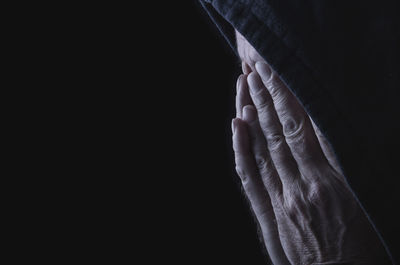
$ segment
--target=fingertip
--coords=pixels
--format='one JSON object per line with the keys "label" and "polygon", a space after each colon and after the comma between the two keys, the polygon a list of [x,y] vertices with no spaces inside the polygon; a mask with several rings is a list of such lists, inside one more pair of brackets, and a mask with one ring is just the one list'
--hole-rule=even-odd
{"label": "fingertip", "polygon": [[232,134],[233,148],[235,151],[235,153],[238,149],[238,135],[236,134],[239,120],[239,118],[233,118],[231,124],[232,130]]}
{"label": "fingertip", "polygon": [[238,119],[240,118],[233,118],[231,124],[232,130],[232,134],[235,135],[238,124]]}
{"label": "fingertip", "polygon": [[237,80],[237,81],[236,85],[238,91],[243,81],[244,74],[242,74],[240,75],[239,76]]}
{"label": "fingertip", "polygon": [[237,90],[237,94],[239,94],[243,87],[247,85],[247,76],[249,75],[245,74],[242,74],[238,77],[236,86]]}
{"label": "fingertip", "polygon": [[251,105],[246,105],[243,109],[243,118],[246,122],[250,123],[256,120],[257,116],[257,113],[255,107]]}
{"label": "fingertip", "polygon": [[[262,79],[261,78],[260,73],[259,73],[255,71],[256,72],[253,72],[250,74],[249,75],[250,78],[247,79],[249,83],[251,80],[251,82],[256,83],[261,83]],[[250,76],[251,74],[251,78]]]}
{"label": "fingertip", "polygon": [[244,61],[242,61],[242,72],[245,74],[249,74],[251,71],[251,67]]}
{"label": "fingertip", "polygon": [[255,65],[256,70],[264,81],[268,81],[271,77],[272,73],[271,69],[267,63],[261,61],[257,61]]}
{"label": "fingertip", "polygon": [[257,74],[258,76],[257,72],[252,72],[248,74],[247,77],[247,81],[254,80],[255,77],[256,79]]}
{"label": "fingertip", "polygon": [[243,121],[239,118],[236,118],[232,119],[232,130],[234,134],[240,126]]}
{"label": "fingertip", "polygon": [[258,73],[254,72],[253,72],[249,74],[247,78],[247,82],[249,86],[250,93],[255,94],[264,88],[264,86]]}
{"label": "fingertip", "polygon": [[247,84],[247,79],[249,74],[242,74],[243,78],[242,76],[242,84],[245,85]]}
{"label": "fingertip", "polygon": [[244,134],[245,136],[246,130],[247,122],[240,118],[236,118],[232,119],[232,127],[233,137],[235,137],[242,138]]}
{"label": "fingertip", "polygon": [[232,134],[233,142],[233,148],[235,152],[240,153],[244,153],[248,152],[249,148],[247,129],[246,126],[247,126],[246,122],[239,118],[234,118],[232,121],[232,126],[233,136]]}

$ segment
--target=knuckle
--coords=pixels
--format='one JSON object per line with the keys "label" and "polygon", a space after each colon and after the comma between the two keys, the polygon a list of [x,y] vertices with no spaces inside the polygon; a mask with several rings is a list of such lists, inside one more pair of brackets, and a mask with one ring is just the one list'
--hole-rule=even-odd
{"label": "knuckle", "polygon": [[271,106],[267,103],[263,103],[259,104],[256,102],[254,102],[257,109],[258,116],[260,117],[260,120],[264,119],[269,116],[271,112],[270,113]]}
{"label": "knuckle", "polygon": [[283,87],[283,85],[276,74],[274,74],[272,78],[267,82],[267,86],[270,94],[274,100],[285,97],[284,93],[282,93]]}
{"label": "knuckle", "polygon": [[304,117],[294,118],[295,117],[291,117],[287,116],[289,117],[284,117],[282,122],[283,126],[283,132],[286,138],[290,139],[289,140],[293,139],[294,140],[299,138],[302,134],[305,122],[305,121]]}
{"label": "knuckle", "polygon": [[283,135],[279,134],[270,134],[266,137],[267,139],[268,147],[271,151],[279,149],[281,147],[285,140]]}
{"label": "knuckle", "polygon": [[287,195],[289,194],[284,194],[283,208],[285,212],[291,219],[295,219],[301,212],[300,208],[303,203],[301,197],[293,195],[293,194]]}
{"label": "knuckle", "polygon": [[269,167],[269,163],[267,158],[265,156],[257,155],[256,154],[255,158],[257,166],[258,167],[260,171],[264,171]]}
{"label": "knuckle", "polygon": [[274,102],[281,102],[283,100],[283,96],[280,92],[280,88],[274,84],[272,84],[268,86],[268,89],[271,96],[274,100]]}
{"label": "knuckle", "polygon": [[270,196],[271,196],[271,200],[273,200],[280,203],[281,205],[282,193],[282,187],[279,180],[279,176],[275,175],[272,171],[268,171],[261,174],[261,179],[264,185],[267,189]]}
{"label": "knuckle", "polygon": [[269,98],[265,91],[260,91],[262,92],[258,94],[253,97],[253,99],[254,103],[258,110],[259,109],[264,109],[264,110],[268,109],[272,106],[272,102]]}
{"label": "knuckle", "polygon": [[303,215],[301,214],[307,212],[307,199],[305,196],[301,181],[294,181],[294,182],[284,188],[283,195],[283,207],[285,211],[289,216],[290,217],[295,218],[296,216]]}
{"label": "knuckle", "polygon": [[310,184],[308,195],[307,198],[310,203],[314,205],[318,205],[325,202],[327,198],[328,194],[329,191],[326,188],[324,184],[319,181],[315,181]]}
{"label": "knuckle", "polygon": [[248,177],[247,176],[246,172],[242,167],[238,166],[236,166],[236,168],[235,168],[237,173],[242,181],[242,182],[246,182]]}

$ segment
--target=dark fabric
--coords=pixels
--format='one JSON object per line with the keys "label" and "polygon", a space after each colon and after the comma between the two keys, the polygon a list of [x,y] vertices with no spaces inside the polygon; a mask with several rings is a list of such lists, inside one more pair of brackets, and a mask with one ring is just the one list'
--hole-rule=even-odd
{"label": "dark fabric", "polygon": [[399,195],[397,183],[399,172],[400,128],[399,124],[400,108],[400,30],[399,5],[397,0],[368,1],[308,0],[216,0],[201,2],[233,48],[235,47],[233,29],[237,29],[256,49],[280,76],[301,102],[333,147],[345,173],[347,180],[387,245],[395,260],[399,262],[400,252],[397,243],[399,236]]}

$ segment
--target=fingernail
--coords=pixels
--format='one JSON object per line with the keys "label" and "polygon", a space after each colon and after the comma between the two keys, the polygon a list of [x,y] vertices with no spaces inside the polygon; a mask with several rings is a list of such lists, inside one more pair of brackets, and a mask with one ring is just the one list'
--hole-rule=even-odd
{"label": "fingernail", "polygon": [[239,91],[239,88],[242,82],[244,76],[242,73],[238,78],[236,86],[237,87],[237,91]]}
{"label": "fingernail", "polygon": [[258,94],[256,93],[263,89],[264,86],[263,85],[259,76],[256,72],[251,72],[253,73],[250,73],[247,79],[251,94]]}
{"label": "fingernail", "polygon": [[249,105],[248,105],[243,108],[243,120],[247,121],[248,122],[253,122],[256,118],[256,112],[253,106]]}
{"label": "fingernail", "polygon": [[244,61],[242,61],[242,70],[243,74],[249,74],[251,71],[251,69],[249,65]]}
{"label": "fingernail", "polygon": [[270,67],[264,62],[258,61],[257,63],[256,61],[255,67],[257,71],[261,77],[264,81],[268,81],[270,78],[272,73]]}

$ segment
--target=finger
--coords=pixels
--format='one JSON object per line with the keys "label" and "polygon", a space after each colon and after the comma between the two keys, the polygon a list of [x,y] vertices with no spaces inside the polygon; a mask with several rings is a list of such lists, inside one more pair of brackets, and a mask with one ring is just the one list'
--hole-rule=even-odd
{"label": "finger", "polygon": [[273,73],[267,64],[262,62],[256,62],[256,69],[260,76],[264,85],[268,90],[271,96],[279,119],[282,126],[282,130],[286,141],[291,151],[300,171],[304,175],[308,175],[318,166],[326,165],[326,160],[322,151],[307,114],[302,106],[297,99],[278,77],[276,73]]}
{"label": "finger", "polygon": [[252,71],[250,66],[244,61],[242,61],[242,70],[243,74],[248,74]]}
{"label": "finger", "polygon": [[282,184],[279,178],[279,176],[274,166],[268,150],[266,141],[260,126],[257,115],[257,111],[254,106],[248,105],[243,108],[243,119],[248,125],[248,132],[250,139],[251,150],[253,154],[258,170],[265,187],[273,201],[282,193]]}
{"label": "finger", "polygon": [[236,117],[241,118],[242,118],[242,110],[245,105],[248,105],[253,104],[249,94],[247,82],[247,75],[243,74],[239,76],[237,83],[236,105]]}
{"label": "finger", "polygon": [[262,183],[250,148],[250,143],[246,125],[241,119],[234,119],[232,123],[233,133],[233,146],[235,154],[236,169],[238,174],[241,179],[244,190],[262,230],[263,236],[267,250],[274,264],[290,264],[287,259],[281,244],[273,210],[269,196]]}
{"label": "finger", "polygon": [[274,107],[273,101],[257,73],[254,72],[248,75],[248,83],[250,90],[250,94],[258,113],[259,122],[263,133],[267,142],[268,149],[274,165],[278,173],[283,185],[287,187],[299,174],[297,165],[285,140],[280,122]]}
{"label": "finger", "polygon": [[251,203],[253,209],[256,215],[260,216],[269,212],[272,211],[272,207],[268,207],[265,203],[268,197],[267,192],[264,187],[259,176],[258,168],[256,166],[251,150],[246,123],[241,120],[242,119],[234,119],[232,124],[233,130],[233,146],[235,157],[236,170],[241,180],[244,189]]}

